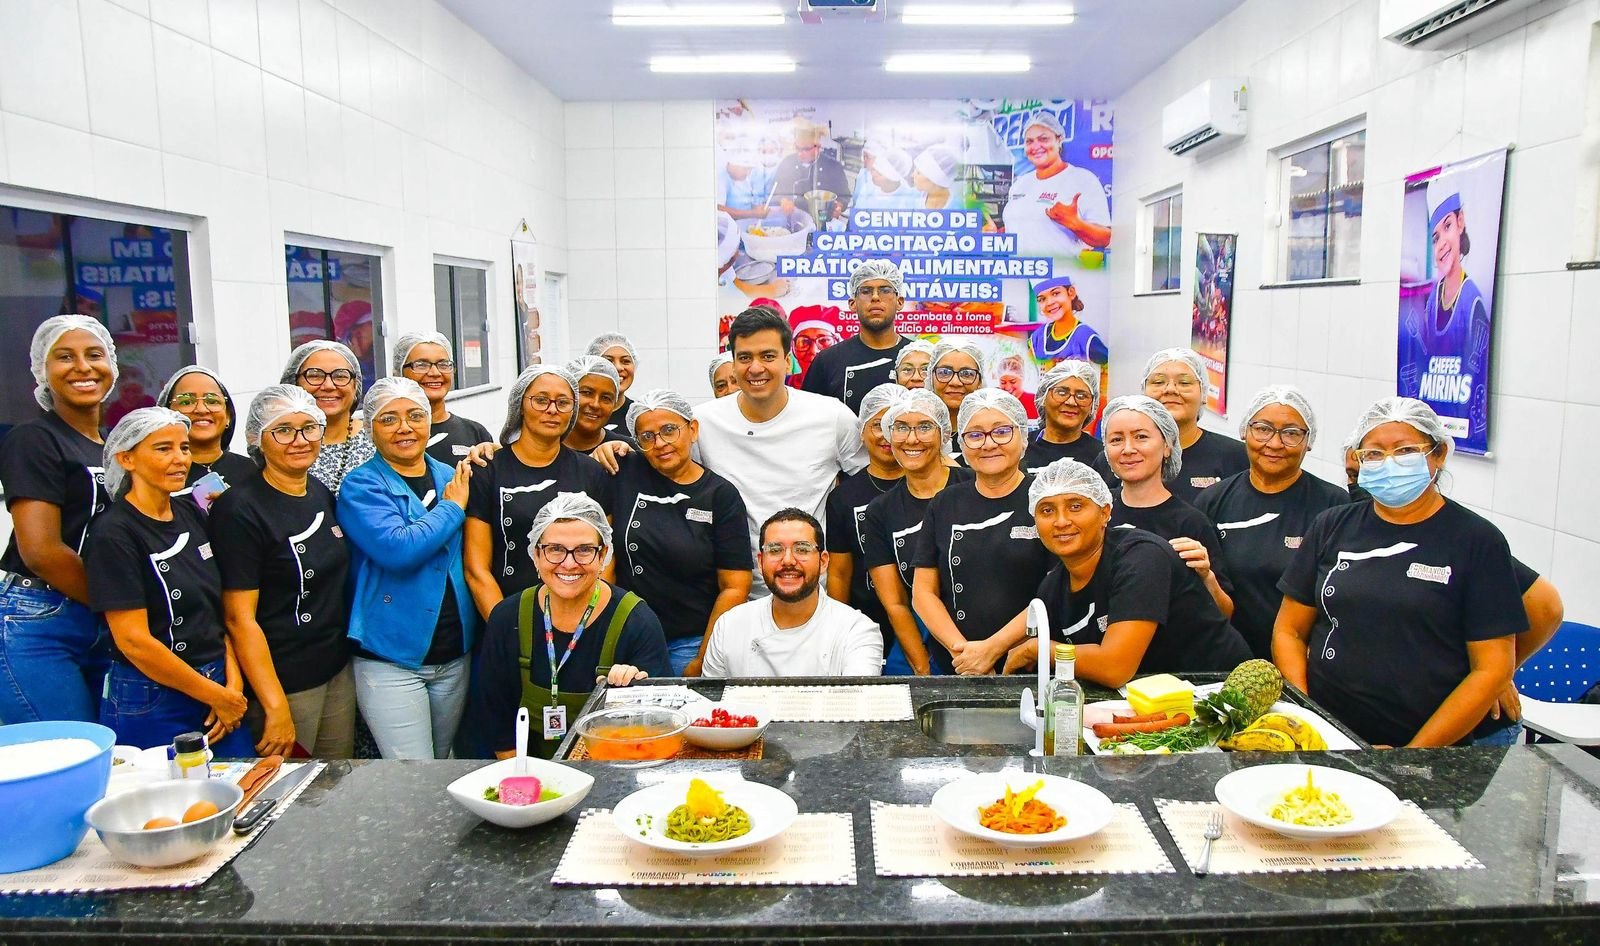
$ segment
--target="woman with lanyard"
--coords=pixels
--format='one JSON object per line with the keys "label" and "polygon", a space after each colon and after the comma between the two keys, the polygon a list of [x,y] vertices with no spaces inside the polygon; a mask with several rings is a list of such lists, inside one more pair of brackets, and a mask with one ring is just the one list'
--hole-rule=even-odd
{"label": "woman with lanyard", "polygon": [[912,609],[913,556],[929,503],[948,485],[972,480],[972,471],[945,463],[950,437],[948,414],[938,396],[921,387],[888,407],[879,423],[892,448],[895,460],[904,475],[898,484],[868,503],[862,534],[863,558],[886,619],[885,675],[928,675],[933,672],[925,628]]}
{"label": "woman with lanyard", "polygon": [[207,496],[195,497],[205,509],[218,494],[257,474],[257,467],[247,456],[229,452],[236,424],[237,414],[229,392],[215,373],[198,365],[190,365],[176,371],[167,381],[158,398],[160,405],[184,414],[190,420],[190,449],[191,465],[185,488],[174,495],[191,495],[197,483],[214,473],[215,477],[208,482]]}
{"label": "woman with lanyard", "polygon": [[[959,434],[958,413],[965,398],[983,384],[983,352],[972,340],[958,339],[950,341],[942,341],[936,345],[931,356],[925,384],[946,404],[951,425]],[[959,463],[964,456],[959,444],[953,441],[950,447]],[[1022,432],[1025,445],[1026,427]]]}
{"label": "woman with lanyard", "polygon": [[[490,615],[476,671],[469,725],[500,759],[515,754],[515,721],[519,705],[529,709],[538,738],[529,741],[531,753],[548,759],[600,680],[616,688],[651,675],[666,676],[669,671],[666,641],[655,613],[639,596],[606,583],[599,575],[610,558],[612,531],[603,508],[584,494],[560,493],[540,510],[526,538],[526,547],[538,571],[538,583],[501,601]],[[739,544],[748,545],[748,537],[741,535]]]}
{"label": "woman with lanyard", "polygon": [[140,408],[125,415],[107,437],[103,453],[107,492],[116,500],[92,528],[87,559],[88,586],[92,608],[103,615],[112,635],[116,654],[107,677],[99,722],[116,732],[118,742],[143,748],[169,744],[177,734],[202,731],[218,758],[252,758],[253,742],[241,725],[247,706],[239,667],[254,681],[263,681],[268,659],[264,643],[231,636],[225,631],[221,602],[221,579],[206,532],[205,514],[191,501],[172,502],[172,494],[183,487],[188,471],[188,419],[164,407]]}
{"label": "woman with lanyard", "polygon": [[1249,470],[1233,475],[1200,493],[1195,506],[1216,526],[1221,544],[1220,565],[1232,581],[1235,609],[1230,619],[1257,658],[1272,659],[1272,629],[1283,598],[1278,583],[1309,527],[1321,512],[1350,501],[1345,491],[1303,471],[1302,464],[1316,439],[1316,419],[1309,403],[1299,390],[1289,385],[1271,385],[1259,392],[1245,409],[1240,429],[1250,462]]}
{"label": "woman with lanyard", "polygon": [[223,611],[231,637],[263,641],[270,656],[259,680],[251,680],[252,699],[244,719],[260,755],[292,755],[297,745],[315,758],[348,758],[354,753],[356,702],[347,633],[349,553],[331,491],[308,473],[316,458],[326,418],[311,396],[297,386],[270,385],[253,399],[245,423],[246,444],[261,473],[223,493],[210,511],[209,529],[222,582]]}
{"label": "woman with lanyard", "polygon": [[609,510],[611,503],[611,478],[597,462],[561,443],[575,422],[576,384],[561,367],[540,364],[525,369],[510,388],[507,416],[499,437],[504,447],[473,477],[465,534],[465,567],[478,615],[486,617],[501,599],[531,586],[536,579],[534,564],[524,548],[527,532],[539,510],[559,492],[585,492]]}
{"label": "woman with lanyard", "polygon": [[1184,462],[1177,423],[1162,405],[1147,397],[1136,395],[1114,398],[1101,416],[1106,458],[1122,485],[1115,492],[1111,528],[1142,529],[1168,540],[1180,557],[1199,575],[1225,618],[1233,613],[1232,586],[1222,566],[1221,542],[1213,523],[1196,509],[1169,491],[1165,484],[1176,478]]}
{"label": "woman with lanyard", "polygon": [[318,455],[310,473],[338,496],[343,479],[348,473],[372,458],[375,452],[371,438],[352,415],[362,392],[361,364],[353,352],[343,344],[334,341],[316,340],[300,345],[291,353],[279,382],[286,384],[296,384],[311,394],[326,417],[327,425]]}
{"label": "woman with lanyard", "polygon": [[975,480],[951,485],[932,499],[921,530],[914,559],[912,607],[931,633],[930,656],[940,673],[987,674],[995,671],[1010,646],[996,639],[1003,627],[1024,610],[1050,565],[1049,555],[1039,543],[1027,503],[1029,478],[1020,467],[1026,440],[1026,413],[1016,397],[996,389],[983,389],[968,395],[958,415],[958,435]]}
{"label": "woman with lanyard", "polygon": [[626,337],[617,333],[609,333],[596,336],[590,343],[585,354],[602,357],[615,368],[619,379],[619,387],[611,420],[605,426],[609,429],[618,429],[624,426],[628,409],[632,403],[626,394],[634,381],[637,357],[634,347]]}
{"label": "woman with lanyard", "polygon": [[712,358],[708,370],[708,376],[714,400],[737,393],[738,389],[732,353],[724,350]]}
{"label": "woman with lanyard", "polygon": [[1515,668],[1515,637],[1529,628],[1506,539],[1492,523],[1442,495],[1436,484],[1452,450],[1452,442],[1434,409],[1414,398],[1391,397],[1378,400],[1358,421],[1354,441],[1360,465],[1360,482],[1373,501],[1336,507],[1315,520],[1278,585],[1285,596],[1274,627],[1272,654],[1283,675],[1374,746],[1426,747],[1459,744],[1510,744],[1513,720],[1490,713]]}
{"label": "woman with lanyard", "polygon": [[[621,379],[611,362],[597,355],[584,355],[565,365],[565,371],[575,382],[577,398],[573,425],[562,441],[565,446],[580,453],[588,454],[605,441],[628,441],[623,432],[627,414],[613,414],[621,398]],[[608,427],[613,417],[624,423]]]}
{"label": "woman with lanyard", "polygon": [[30,351],[35,400],[45,413],[10,430],[0,451],[0,477],[13,528],[0,567],[0,724],[47,720],[96,720],[110,650],[91,609],[83,559],[90,521],[106,508],[100,421],[117,378],[116,348],[109,333],[98,321],[82,315],[61,315],[45,320],[33,334]]}
{"label": "woman with lanyard", "polygon": [[430,414],[430,433],[427,451],[429,457],[451,466],[472,454],[480,444],[491,444],[488,454],[492,455],[492,435],[484,426],[469,418],[450,413],[445,400],[455,384],[455,366],[449,340],[439,332],[413,332],[402,335],[394,345],[393,374],[410,379],[419,385],[428,399]]}
{"label": "woman with lanyard", "polygon": [[[1052,639],[1076,644],[1078,675],[1107,687],[1119,687],[1137,676],[1159,673],[1227,672],[1251,656],[1248,647],[1215,604],[1200,578],[1162,538],[1144,531],[1109,528],[1113,497],[1101,478],[1090,466],[1067,458],[1048,465],[1035,476],[1028,495],[1040,541],[1057,562],[1036,592],[1046,606]],[[1036,666],[1038,647],[1026,639],[1025,616],[1020,616],[1007,630],[1007,639],[1015,643],[1007,660],[1005,672],[1018,672]]]}
{"label": "woman with lanyard", "polygon": [[447,758],[466,702],[471,651],[481,624],[463,573],[461,535],[473,467],[468,459],[451,468],[426,455],[430,416],[426,394],[410,379],[388,377],[377,381],[363,401],[377,455],[348,475],[337,501],[338,521],[349,539],[352,599],[349,636],[357,646],[352,668],[359,709],[386,759]]}
{"label": "woman with lanyard", "polygon": [[1183,459],[1182,478],[1174,478],[1169,486],[1175,495],[1192,505],[1200,492],[1225,478],[1248,469],[1248,459],[1243,445],[1224,435],[1202,429],[1199,420],[1204,410],[1207,372],[1205,362],[1198,353],[1188,348],[1171,348],[1156,352],[1146,364],[1144,372],[1144,394],[1160,403],[1171,415],[1177,424]]}
{"label": "woman with lanyard", "polygon": [[897,383],[909,390],[926,389],[928,385],[929,366],[935,351],[934,343],[921,339],[914,339],[901,348],[895,359],[895,378]]}
{"label": "woman with lanyard", "polygon": [[871,502],[897,486],[905,474],[898,464],[888,436],[880,421],[885,412],[908,396],[909,392],[895,383],[883,383],[872,388],[863,396],[857,422],[858,436],[865,447],[869,462],[862,470],[841,477],[827,497],[825,539],[829,556],[826,585],[828,596],[860,611],[877,624],[884,638],[883,654],[888,655],[895,638],[892,627],[874,588],[874,583],[868,572],[864,547],[867,508]]}
{"label": "woman with lanyard", "polygon": [[1094,364],[1077,360],[1066,360],[1052,367],[1040,380],[1036,395],[1036,404],[1043,423],[1039,433],[1028,446],[1023,467],[1032,473],[1059,459],[1070,458],[1089,465],[1103,453],[1103,443],[1086,430],[1095,417],[1099,394],[1100,368]]}

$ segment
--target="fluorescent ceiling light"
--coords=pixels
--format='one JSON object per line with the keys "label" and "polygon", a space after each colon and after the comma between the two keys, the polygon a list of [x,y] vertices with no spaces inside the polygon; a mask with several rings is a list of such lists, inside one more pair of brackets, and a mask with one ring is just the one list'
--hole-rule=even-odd
{"label": "fluorescent ceiling light", "polygon": [[650,59],[650,70],[655,73],[793,73],[797,67],[795,61],[787,56],[775,55],[711,55],[707,56],[661,56]]}
{"label": "fluorescent ceiling light", "polygon": [[941,6],[915,5],[904,8],[900,18],[903,24],[911,25],[1013,26],[1034,25],[1048,26],[1052,25],[1063,26],[1073,23],[1076,17],[1070,7],[1054,5],[1005,8],[997,9],[991,6],[968,5],[964,6]]}
{"label": "fluorescent ceiling light", "polygon": [[885,70],[891,72],[922,73],[1021,73],[1031,71],[1031,61],[1027,55],[1013,55],[916,53],[891,56],[884,64]]}
{"label": "fluorescent ceiling light", "polygon": [[785,19],[782,9],[769,5],[744,5],[716,6],[691,4],[672,6],[626,6],[613,8],[612,21],[616,26],[715,27],[741,27],[782,26]]}

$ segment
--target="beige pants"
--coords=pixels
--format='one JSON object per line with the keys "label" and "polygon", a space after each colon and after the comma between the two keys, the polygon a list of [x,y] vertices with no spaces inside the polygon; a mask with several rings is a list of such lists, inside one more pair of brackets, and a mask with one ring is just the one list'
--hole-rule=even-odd
{"label": "beige pants", "polygon": [[[351,668],[348,664],[324,685],[287,695],[297,743],[315,758],[349,758],[354,754],[356,704],[354,680]],[[255,740],[260,740],[265,725],[265,715],[257,701],[251,701],[246,716],[246,722]]]}

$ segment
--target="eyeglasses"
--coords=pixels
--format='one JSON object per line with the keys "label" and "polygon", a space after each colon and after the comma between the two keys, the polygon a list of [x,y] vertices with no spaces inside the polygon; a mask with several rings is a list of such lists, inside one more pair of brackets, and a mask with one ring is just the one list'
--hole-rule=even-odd
{"label": "eyeglasses", "polygon": [[298,435],[308,443],[316,443],[323,439],[324,425],[312,423],[298,428],[285,425],[275,427],[268,431],[273,440],[280,445],[291,445]]}
{"label": "eyeglasses", "polygon": [[174,394],[170,401],[170,405],[181,410],[194,407],[198,403],[210,408],[219,408],[225,406],[225,400],[222,395],[214,393],[199,394],[189,393]]}
{"label": "eyeglasses", "polygon": [[762,554],[771,558],[781,558],[787,553],[791,553],[798,560],[807,559],[817,554],[820,548],[816,543],[802,540],[788,545],[777,542],[770,542],[759,546]]}
{"label": "eyeglasses", "polygon": [[665,445],[675,443],[685,428],[681,425],[673,423],[664,424],[658,431],[646,431],[637,435],[637,440],[641,446],[648,449],[658,442]]}
{"label": "eyeglasses", "polygon": [[1386,451],[1386,450],[1374,448],[1355,451],[1356,458],[1362,466],[1372,469],[1378,468],[1387,457],[1393,457],[1403,463],[1412,462],[1430,455],[1436,450],[1438,445],[1433,443],[1424,444],[1416,443],[1401,445]]}
{"label": "eyeglasses", "polygon": [[535,394],[526,399],[527,403],[533,406],[538,411],[547,413],[553,406],[557,414],[569,413],[574,407],[574,400],[569,397],[554,398],[541,394]]}
{"label": "eyeglasses", "polygon": [[[428,411],[418,408],[407,411],[403,416],[405,421],[414,425],[420,424],[429,420],[430,415]],[[376,425],[384,427],[396,427],[401,421],[402,415],[395,412],[387,412],[378,416],[375,421]]]}
{"label": "eyeglasses", "polygon": [[402,367],[419,375],[425,375],[431,370],[438,370],[441,374],[453,371],[455,364],[452,360],[427,361],[419,359],[405,363]]}
{"label": "eyeglasses", "polygon": [[918,441],[930,439],[941,429],[935,422],[923,422],[913,425],[897,422],[890,427],[891,440],[896,443],[902,443],[910,439],[914,432]]}
{"label": "eyeglasses", "polygon": [[537,544],[536,549],[547,564],[560,565],[570,556],[578,565],[588,565],[594,563],[602,550],[602,546],[588,544],[570,548],[559,544]]}
{"label": "eyeglasses", "polygon": [[1261,444],[1269,443],[1276,434],[1284,446],[1292,448],[1302,445],[1308,435],[1307,429],[1293,426],[1279,428],[1265,422],[1256,421],[1248,424],[1246,429],[1254,442]]}
{"label": "eyeglasses", "polygon": [[1171,385],[1181,392],[1187,392],[1196,389],[1199,385],[1198,380],[1191,376],[1184,375],[1171,378],[1164,375],[1154,375],[1147,378],[1145,382],[1146,389],[1161,390]]}
{"label": "eyeglasses", "polygon": [[856,290],[856,296],[859,298],[873,298],[879,296],[886,296],[893,297],[899,294],[895,287],[891,286],[884,286],[878,287],[863,285]]}
{"label": "eyeglasses", "polygon": [[926,379],[928,372],[928,367],[926,364],[920,365],[908,365],[897,366],[896,373],[899,378],[908,379]]}
{"label": "eyeglasses", "polygon": [[990,439],[998,446],[1006,445],[1014,438],[1017,428],[1013,425],[1002,425],[985,432],[976,430],[963,432],[961,437],[966,446],[975,449],[980,448],[986,439]]}
{"label": "eyeglasses", "polygon": [[300,372],[299,377],[312,386],[319,386],[330,379],[336,387],[347,387],[356,377],[355,372],[342,368],[331,371],[315,368],[310,368]]}
{"label": "eyeglasses", "polygon": [[1090,404],[1094,398],[1094,393],[1083,391],[1072,391],[1063,385],[1057,385],[1056,387],[1052,387],[1046,395],[1047,399],[1059,402],[1070,399],[1079,404]]}
{"label": "eyeglasses", "polygon": [[981,379],[981,374],[977,369],[971,368],[954,369],[946,366],[941,366],[933,369],[934,378],[938,381],[947,383],[956,377],[962,382],[968,384],[975,383]]}

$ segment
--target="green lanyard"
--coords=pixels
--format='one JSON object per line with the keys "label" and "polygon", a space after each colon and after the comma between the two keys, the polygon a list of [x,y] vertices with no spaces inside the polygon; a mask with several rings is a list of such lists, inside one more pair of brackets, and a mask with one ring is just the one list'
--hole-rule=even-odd
{"label": "green lanyard", "polygon": [[543,609],[543,619],[550,670],[551,707],[559,706],[559,691],[558,674],[571,656],[579,642],[599,601],[601,588],[598,582],[594,588],[589,602],[559,662],[556,659],[553,635],[553,624],[550,615],[550,593],[547,588]]}

